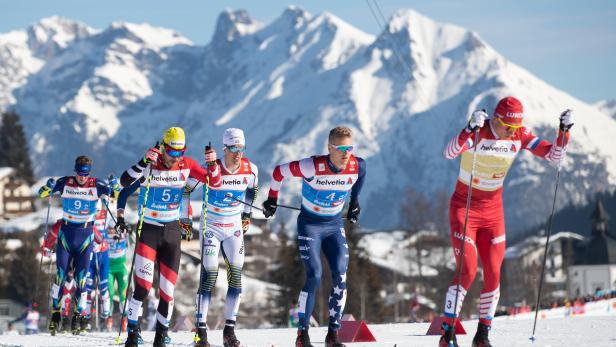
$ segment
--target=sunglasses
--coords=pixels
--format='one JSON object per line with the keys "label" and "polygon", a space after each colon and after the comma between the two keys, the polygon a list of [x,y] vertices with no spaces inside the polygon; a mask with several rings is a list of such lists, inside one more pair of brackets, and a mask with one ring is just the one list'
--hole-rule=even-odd
{"label": "sunglasses", "polygon": [[334,145],[330,144],[331,147],[343,153],[350,152],[352,152],[354,148],[354,146],[352,145]]}
{"label": "sunglasses", "polygon": [[499,117],[495,117],[501,125],[513,130],[515,130],[520,128],[524,125],[513,125],[506,123],[500,118]]}
{"label": "sunglasses", "polygon": [[245,146],[241,147],[237,146],[225,146],[226,149],[232,153],[244,153],[246,149],[246,147]]}
{"label": "sunglasses", "polygon": [[181,150],[177,150],[171,147],[166,144],[164,144],[164,148],[166,153],[170,156],[174,158],[177,158],[183,156],[186,150],[186,146],[185,148]]}
{"label": "sunglasses", "polygon": [[85,177],[86,177],[90,175],[91,167],[90,165],[84,164],[82,165],[75,165],[75,172],[78,176]]}

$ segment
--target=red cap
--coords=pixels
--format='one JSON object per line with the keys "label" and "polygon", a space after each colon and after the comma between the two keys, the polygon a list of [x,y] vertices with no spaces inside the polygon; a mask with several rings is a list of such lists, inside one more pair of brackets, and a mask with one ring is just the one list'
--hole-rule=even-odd
{"label": "red cap", "polygon": [[501,119],[504,123],[517,126],[522,125],[523,119],[523,107],[520,101],[513,97],[509,96],[504,98],[499,101],[494,112],[494,116]]}

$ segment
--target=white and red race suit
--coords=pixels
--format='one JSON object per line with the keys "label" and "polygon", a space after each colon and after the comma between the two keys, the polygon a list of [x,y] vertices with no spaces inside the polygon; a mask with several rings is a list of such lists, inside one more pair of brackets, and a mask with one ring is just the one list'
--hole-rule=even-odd
{"label": "white and red race suit", "polygon": [[566,154],[562,143],[566,146],[569,136],[568,132],[559,131],[555,145],[534,135],[530,129],[521,126],[510,138],[499,138],[493,128],[492,121],[488,120],[485,126],[479,130],[478,141],[474,143],[474,133],[465,129],[450,141],[444,151],[444,156],[448,159],[453,159],[461,155],[460,170],[455,190],[451,198],[449,212],[452,244],[457,265],[460,260],[466,205],[472,166],[473,149],[477,151],[472,186],[472,193],[467,225],[463,267],[461,271],[460,290],[458,297],[457,312],[453,312],[456,293],[457,274],[447,292],[445,304],[445,315],[452,318],[459,314],[464,298],[474,279],[477,269],[477,254],[481,257],[483,269],[484,282],[480,297],[479,319],[482,324],[490,325],[495,312],[499,297],[500,270],[504,255],[506,238],[502,196],[503,184],[508,171],[518,153],[523,149],[552,162],[558,162]]}

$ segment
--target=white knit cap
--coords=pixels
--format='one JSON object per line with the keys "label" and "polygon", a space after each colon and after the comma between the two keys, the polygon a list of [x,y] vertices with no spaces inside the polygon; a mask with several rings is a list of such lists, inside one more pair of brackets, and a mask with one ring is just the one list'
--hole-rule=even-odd
{"label": "white knit cap", "polygon": [[226,146],[242,145],[243,147],[245,144],[245,140],[244,133],[241,129],[235,128],[228,128],[230,129],[226,129],[223,135],[223,144]]}

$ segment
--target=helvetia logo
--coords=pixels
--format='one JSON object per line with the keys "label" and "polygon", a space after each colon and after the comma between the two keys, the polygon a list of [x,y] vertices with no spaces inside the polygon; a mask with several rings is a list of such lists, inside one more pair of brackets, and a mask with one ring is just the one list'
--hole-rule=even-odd
{"label": "helvetia logo", "polygon": [[332,186],[343,185],[347,184],[343,179],[339,179],[341,178],[331,180],[326,178],[322,179],[323,178],[317,178],[316,180],[316,184],[321,185]]}
{"label": "helvetia logo", "polygon": [[234,178],[230,179],[227,179],[223,178],[222,180],[222,184],[225,185],[240,185],[243,183],[238,179]]}
{"label": "helvetia logo", "polygon": [[[74,190],[70,189],[66,189],[66,193],[73,195],[88,195],[88,192],[84,191]],[[91,196],[91,191],[90,194]]]}
{"label": "helvetia logo", "polygon": [[158,182],[178,182],[179,180],[179,178],[174,176],[153,176],[152,179],[153,181]]}
{"label": "helvetia logo", "polygon": [[510,148],[506,147],[507,146],[501,145],[497,146],[492,144],[487,146],[484,144],[482,144],[480,149],[483,151],[489,152],[502,153],[506,153],[510,152]]}

